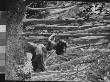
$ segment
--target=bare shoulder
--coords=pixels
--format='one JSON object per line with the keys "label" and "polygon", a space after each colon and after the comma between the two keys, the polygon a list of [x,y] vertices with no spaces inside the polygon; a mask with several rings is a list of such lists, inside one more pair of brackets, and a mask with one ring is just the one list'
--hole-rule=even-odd
{"label": "bare shoulder", "polygon": [[40,44],[37,46],[44,47],[45,47],[44,44]]}

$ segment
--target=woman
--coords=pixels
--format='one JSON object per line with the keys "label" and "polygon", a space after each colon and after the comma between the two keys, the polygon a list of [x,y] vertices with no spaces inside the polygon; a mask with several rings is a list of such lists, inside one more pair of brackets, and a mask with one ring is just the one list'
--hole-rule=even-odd
{"label": "woman", "polygon": [[37,44],[29,42],[27,42],[35,48],[33,49],[32,50],[32,61],[31,59],[32,62],[33,70],[39,72],[40,72],[43,71],[41,72],[45,71],[45,67],[44,62],[46,58],[47,54],[47,52],[45,46],[42,44]]}
{"label": "woman", "polygon": [[49,51],[53,49],[56,50],[56,54],[59,55],[60,55],[66,52],[67,45],[66,41],[63,40],[55,36],[57,35],[54,33],[49,37],[48,42],[47,50]]}

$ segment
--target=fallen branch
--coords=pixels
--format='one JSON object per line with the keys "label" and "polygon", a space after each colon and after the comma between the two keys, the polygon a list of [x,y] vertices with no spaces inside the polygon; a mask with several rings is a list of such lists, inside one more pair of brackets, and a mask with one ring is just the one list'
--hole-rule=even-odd
{"label": "fallen branch", "polygon": [[80,30],[76,31],[65,32],[66,34],[69,33],[83,33],[90,32],[88,33],[93,32],[94,32],[98,30],[98,31],[103,30],[110,30],[110,25],[106,25],[108,26],[101,26],[90,28],[84,30]]}
{"label": "fallen branch", "polygon": [[[99,49],[98,51],[102,53],[104,53],[108,52],[109,54],[110,50],[110,49]],[[84,49],[83,51],[89,52],[93,52],[97,49]]]}
{"label": "fallen branch", "polygon": [[[76,18],[64,18],[64,19],[60,19],[61,20],[57,19],[57,20],[54,20],[54,19],[24,19],[22,21],[24,23],[25,26],[29,24],[29,25],[32,24],[32,25],[36,25],[36,24],[61,24],[62,23],[70,24],[70,23],[83,23],[83,22],[93,22],[93,21],[95,22],[95,21],[98,21],[102,23],[107,23],[108,24],[110,23],[110,20],[106,19],[99,20],[99,19],[94,19],[95,18],[87,19],[86,21],[84,18],[78,18],[76,19]],[[103,20],[103,21],[102,20]],[[102,22],[101,21],[102,21]]]}
{"label": "fallen branch", "polygon": [[[76,6],[71,6],[67,8],[59,9],[55,9],[57,10],[53,12],[55,13],[51,12],[50,11],[50,15],[60,14],[65,12],[70,9],[78,6],[79,5],[74,5]],[[49,15],[49,17],[50,17],[50,16]]]}
{"label": "fallen branch", "polygon": [[43,40],[31,39],[26,39],[27,42],[31,42],[35,41],[40,44],[45,44],[46,41],[47,43],[47,40]]}
{"label": "fallen branch", "polygon": [[54,29],[53,30],[66,29],[72,29],[76,28],[76,29],[80,26],[63,26],[51,25],[39,25],[41,24],[37,25],[28,26],[25,28],[29,27],[30,30],[32,27],[32,31],[34,27],[34,31],[35,29],[38,30],[47,30],[52,29],[50,30]]}
{"label": "fallen branch", "polygon": [[[80,22],[85,20],[81,18],[77,19],[73,18],[69,19],[71,18],[67,18],[62,20],[57,20],[43,19],[26,19],[22,20],[24,24],[25,25],[29,23],[34,24],[34,25],[37,24],[55,24],[68,23],[73,23],[77,22],[75,23]],[[93,18],[92,21],[94,20]]]}
{"label": "fallen branch", "polygon": [[104,36],[87,36],[83,37],[72,39],[72,41],[77,43],[78,41],[81,42],[87,40],[94,40],[92,39],[96,40],[101,39],[106,37]]}
{"label": "fallen branch", "polygon": [[84,47],[91,46],[96,46],[106,44],[110,43],[110,42],[103,42],[105,43],[101,43],[89,44],[84,45],[75,47],[71,47],[70,49],[75,49]]}
{"label": "fallen branch", "polygon": [[72,5],[68,5],[70,6],[63,6],[51,7],[39,8],[26,7],[27,10],[41,10],[54,9],[58,9],[63,8],[72,7]]}
{"label": "fallen branch", "polygon": [[[91,33],[83,33],[69,34],[60,33],[56,36],[61,37],[73,37],[78,36],[76,37],[89,36],[110,36],[110,33],[97,33],[99,34]],[[26,32],[28,33],[24,32],[26,33],[22,33],[19,35],[26,36],[43,36],[48,37],[53,34],[51,33],[34,33]]]}
{"label": "fallen branch", "polygon": [[43,37],[39,36],[41,37],[37,36],[39,37],[36,36],[34,37],[24,37],[26,41],[27,40],[47,40],[49,38],[47,37]]}
{"label": "fallen branch", "polygon": [[33,39],[26,39],[27,42],[31,42],[35,41],[40,44],[45,44],[47,41],[44,40],[44,41]]}
{"label": "fallen branch", "polygon": [[[71,55],[76,56],[76,55],[79,56],[85,56],[90,54],[96,51],[98,49],[85,49],[72,53],[65,54],[65,56],[69,55],[67,56]],[[109,49],[101,49],[97,51],[100,51],[98,52],[105,53],[109,53],[110,51]],[[79,55],[77,55],[77,54],[78,54]]]}
{"label": "fallen branch", "polygon": [[[89,28],[99,26],[105,26],[105,24],[94,25],[90,25],[76,26],[64,26],[50,25],[39,24],[37,25],[32,25],[25,27],[25,28],[29,30],[29,29],[36,30],[47,30],[52,29],[50,30],[54,29],[53,30],[66,29],[73,29],[71,30],[76,29],[77,29],[77,30]],[[68,32],[67,31],[67,33],[68,33]],[[69,33],[70,33],[70,32],[69,31]]]}
{"label": "fallen branch", "polygon": [[[52,9],[56,9],[63,8],[72,7],[74,5],[69,5],[67,6],[63,6],[51,7],[40,8],[36,8],[26,7],[27,10],[43,10]],[[83,5],[85,3],[76,3],[77,7],[79,5]]]}

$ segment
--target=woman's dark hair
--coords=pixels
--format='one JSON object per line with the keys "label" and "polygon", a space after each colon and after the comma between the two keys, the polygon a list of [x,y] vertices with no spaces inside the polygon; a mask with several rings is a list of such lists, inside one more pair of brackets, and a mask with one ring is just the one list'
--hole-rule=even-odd
{"label": "woman's dark hair", "polygon": [[46,44],[46,50],[50,51],[51,49],[51,42],[49,40]]}

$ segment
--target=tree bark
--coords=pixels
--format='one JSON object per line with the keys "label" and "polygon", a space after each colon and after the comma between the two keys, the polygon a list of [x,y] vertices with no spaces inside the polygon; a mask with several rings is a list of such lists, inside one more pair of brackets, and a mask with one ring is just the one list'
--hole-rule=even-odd
{"label": "tree bark", "polygon": [[63,29],[67,29],[70,30],[68,29],[76,30],[80,30],[87,29],[93,27],[103,26],[106,27],[105,24],[101,24],[97,25],[98,24],[94,25],[90,25],[76,26],[61,26],[53,25],[49,25],[37,24],[39,25],[35,25],[25,26],[24,29],[32,30],[30,29],[35,30],[33,29],[37,30],[41,30],[39,29],[46,30],[52,29],[55,30]]}
{"label": "tree bark", "polygon": [[25,57],[23,49],[23,40],[22,35],[21,37],[19,33],[23,32],[22,31],[22,25],[23,25],[21,21],[24,15],[24,13],[25,9],[23,4],[23,0],[14,0],[13,5],[8,6],[10,7],[10,10],[8,12],[7,29],[7,45],[6,49],[7,47],[6,56],[6,80],[21,80],[20,78],[16,78],[15,66],[18,65],[23,64],[24,62],[23,58]]}

